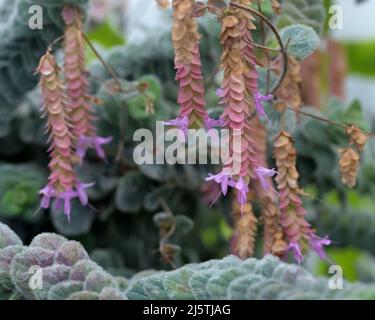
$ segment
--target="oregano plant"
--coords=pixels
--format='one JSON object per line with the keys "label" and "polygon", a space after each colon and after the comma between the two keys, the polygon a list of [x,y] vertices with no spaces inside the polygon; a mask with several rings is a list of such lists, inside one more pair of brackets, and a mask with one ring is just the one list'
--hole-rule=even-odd
{"label": "oregano plant", "polygon": [[[335,263],[336,243],[373,252],[371,244],[375,238],[371,214],[365,213],[356,219],[353,214],[359,201],[367,201],[370,212],[374,207],[370,200],[373,195],[373,131],[366,121],[358,101],[346,107],[340,99],[329,99],[325,109],[307,105],[305,91],[313,81],[306,76],[306,68],[319,58],[329,36],[325,29],[326,11],[322,0],[190,0],[152,1],[153,10],[167,21],[165,30],[146,30],[145,42],[138,43],[127,33],[122,34],[122,15],[108,5],[109,18],[88,1],[32,1],[43,9],[43,28],[30,30],[26,22],[31,1],[20,0],[5,23],[0,26],[0,112],[0,298],[41,300],[174,299],[374,299],[374,284],[346,284],[343,291],[331,291],[326,277],[318,277],[306,270],[313,255],[318,255],[322,265]],[[31,267],[42,273],[42,287],[30,288]],[[323,85],[314,83],[314,92],[323,97]],[[367,199],[356,198],[355,189]],[[20,232],[19,238],[6,224]],[[200,145],[202,136],[206,138],[206,145]],[[366,233],[361,242],[356,235]],[[199,161],[189,161],[198,154]],[[322,72],[330,68],[322,65]],[[220,153],[220,161],[213,160]],[[169,271],[144,271],[174,269]]]}

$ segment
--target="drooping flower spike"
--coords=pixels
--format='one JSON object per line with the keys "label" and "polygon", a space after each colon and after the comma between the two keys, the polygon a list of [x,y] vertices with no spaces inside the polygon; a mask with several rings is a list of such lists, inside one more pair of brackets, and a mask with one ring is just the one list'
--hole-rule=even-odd
{"label": "drooping flower spike", "polygon": [[328,237],[321,238],[316,235],[310,224],[306,221],[305,217],[307,213],[302,205],[302,201],[299,194],[298,180],[299,176],[296,166],[296,150],[294,146],[292,137],[287,132],[282,131],[276,139],[274,143],[274,154],[278,171],[276,179],[279,191],[279,206],[281,213],[280,219],[286,239],[289,243],[289,250],[293,252],[296,262],[301,263],[303,259],[303,254],[310,246],[321,258],[326,259],[323,247],[332,244]]}
{"label": "drooping flower spike", "polygon": [[71,211],[70,201],[74,198],[80,198],[82,205],[87,205],[87,196],[84,189],[91,185],[83,185],[77,178],[73,168],[74,164],[74,148],[73,143],[74,137],[71,131],[71,124],[68,117],[69,109],[67,103],[63,85],[59,78],[59,69],[53,56],[48,51],[41,59],[37,71],[40,75],[40,86],[42,91],[43,101],[43,108],[42,106],[43,117],[47,117],[47,123],[46,128],[50,135],[48,140],[50,144],[49,150],[51,159],[49,165],[51,173],[48,179],[48,184],[38,192],[42,195],[41,204],[41,208],[49,208],[52,200],[56,200],[57,204],[64,201],[64,212],[69,218]]}
{"label": "drooping flower spike", "polygon": [[[276,172],[263,168],[263,171],[256,172],[260,167],[257,161],[253,137],[253,129],[250,121],[248,117],[252,109],[256,109],[265,116],[264,110],[261,107],[261,101],[267,100],[272,98],[272,96],[265,97],[259,94],[257,90],[257,73],[255,67],[255,56],[253,50],[247,46],[247,42],[251,35],[250,30],[255,28],[251,21],[253,19],[247,12],[232,8],[227,8],[222,18],[222,22],[221,43],[223,47],[223,52],[221,60],[221,68],[224,72],[224,76],[221,88],[216,90],[216,94],[220,97],[220,103],[224,105],[225,109],[220,119],[223,123],[223,127],[229,130],[233,138],[235,132],[239,132],[241,143],[236,146],[231,138],[229,142],[230,155],[230,161],[224,165],[224,171],[228,172],[233,168],[239,168],[235,174],[230,175],[229,186],[233,187],[237,192],[237,199],[240,205],[245,204],[251,180],[261,180],[264,187],[269,188],[266,184],[265,176],[271,176]],[[252,1],[243,1],[249,5]],[[249,104],[249,100],[254,102]]]}
{"label": "drooping flower spike", "polygon": [[280,257],[284,257],[287,248],[287,244],[284,238],[284,234],[280,222],[280,211],[278,207],[277,199],[279,195],[275,189],[272,177],[277,173],[275,169],[265,169],[268,163],[267,158],[267,130],[257,117],[252,117],[251,121],[254,129],[253,139],[255,140],[254,148],[259,166],[256,170],[258,178],[255,182],[254,186],[256,195],[261,207],[261,214],[263,222],[263,254],[273,254]]}
{"label": "drooping flower spike", "polygon": [[[248,15],[249,19],[248,24],[248,28],[242,30],[242,52],[243,58],[245,62],[245,71],[244,75],[245,79],[245,85],[248,97],[253,102],[255,106],[255,110],[259,118],[265,118],[270,125],[270,121],[266,114],[263,106],[263,102],[273,99],[273,95],[270,94],[266,95],[262,95],[259,91],[258,84],[258,80],[259,76],[256,68],[257,66],[257,62],[254,45],[252,44],[253,40],[251,32],[255,27],[252,23],[253,17]],[[245,0],[245,5],[250,5],[252,1],[250,0]]]}
{"label": "drooping flower spike", "polygon": [[239,205],[235,198],[232,205],[233,216],[234,220],[234,233],[232,237],[231,246],[231,252],[236,255],[242,259],[245,259],[252,256],[255,250],[255,239],[257,231],[257,225],[258,221],[255,215],[254,215],[252,206],[249,198],[245,205]]}
{"label": "drooping flower spike", "polygon": [[112,138],[110,137],[105,138],[97,136],[96,128],[94,124],[95,118],[93,109],[91,105],[88,90],[87,72],[85,68],[85,60],[84,41],[82,33],[82,15],[77,8],[71,5],[64,6],[62,14],[65,24],[66,24],[64,38],[64,63],[65,77],[70,110],[69,115],[72,126],[72,131],[75,138],[74,144],[76,146],[78,158],[82,161],[88,149],[91,148],[95,149],[97,154],[101,159],[105,159],[105,153],[102,146],[111,142]]}
{"label": "drooping flower spike", "polygon": [[[175,52],[175,57],[176,79],[179,85],[177,102],[180,106],[180,111],[177,120],[184,121],[182,129],[185,130],[185,118],[187,119],[188,127],[196,129],[203,127],[209,129],[220,124],[220,122],[213,122],[205,109],[206,102],[204,97],[205,93],[203,83],[203,79],[200,55],[199,50],[199,43],[200,35],[198,31],[198,25],[193,16],[195,3],[195,0],[172,0],[173,14],[172,39]],[[181,128],[181,122],[176,127]]]}

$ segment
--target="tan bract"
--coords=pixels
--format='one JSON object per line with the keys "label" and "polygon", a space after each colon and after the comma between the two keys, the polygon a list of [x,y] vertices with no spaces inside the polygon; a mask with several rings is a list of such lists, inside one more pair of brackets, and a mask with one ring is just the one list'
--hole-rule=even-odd
{"label": "tan bract", "polygon": [[359,163],[360,157],[356,150],[355,150],[351,147],[350,147],[343,149],[339,150],[340,154],[341,154],[339,164],[341,176],[341,180],[343,184],[351,188],[353,188],[356,184],[356,180],[358,172],[359,167]]}

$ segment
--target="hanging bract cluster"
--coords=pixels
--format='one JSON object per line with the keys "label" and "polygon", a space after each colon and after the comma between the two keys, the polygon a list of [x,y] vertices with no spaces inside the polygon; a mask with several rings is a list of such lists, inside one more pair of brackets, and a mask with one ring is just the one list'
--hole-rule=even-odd
{"label": "hanging bract cluster", "polygon": [[[286,260],[291,253],[297,263],[301,264],[308,250],[312,249],[323,259],[328,259],[323,249],[332,243],[328,236],[321,237],[306,219],[307,213],[302,198],[307,195],[299,186],[300,175],[297,169],[297,150],[292,132],[287,122],[287,112],[303,116],[302,106],[301,83],[303,79],[301,62],[319,47],[318,27],[299,24],[288,25],[279,32],[275,22],[270,20],[261,11],[262,1],[240,0],[224,1],[210,0],[203,2],[192,0],[171,0],[172,18],[171,38],[174,54],[175,80],[178,86],[176,103],[180,106],[176,118],[164,122],[165,126],[179,128],[183,134],[183,142],[187,142],[189,129],[226,129],[229,133],[229,156],[218,171],[210,173],[206,178],[206,187],[215,191],[208,198],[214,202],[221,196],[232,196],[231,206],[234,230],[231,240],[231,252],[244,260],[255,254],[257,232],[263,229],[263,255],[272,254]],[[59,67],[52,52],[52,44],[41,58],[37,70],[43,101],[42,110],[49,136],[50,172],[47,185],[40,190],[42,208],[63,206],[65,214],[69,217],[71,213],[71,200],[78,198],[82,206],[90,206],[86,190],[96,181],[80,181],[77,176],[77,168],[84,165],[84,159],[89,148],[94,149],[100,159],[106,160],[103,146],[111,142],[113,137],[100,137],[95,122],[97,117],[92,106],[94,99],[89,93],[89,81],[85,58],[85,43],[87,39],[83,31],[83,15],[80,9],[72,5],[66,5],[61,13],[64,23],[63,47],[64,59],[63,68]],[[216,89],[216,98],[221,114],[215,118],[208,112],[205,67],[201,60],[200,44],[206,41],[199,29],[199,18],[206,15],[213,16],[220,26],[219,43],[221,50],[221,61],[214,61],[217,65],[214,82],[220,77],[220,84]],[[360,156],[370,135],[354,125],[336,123],[314,117],[345,130],[350,146],[338,151],[340,155],[339,167],[343,184],[352,187],[356,185]],[[129,181],[124,178],[118,183],[138,191],[137,180],[139,176],[137,172],[131,172]],[[146,113],[155,111],[147,96],[148,87],[137,87],[146,106]],[[159,223],[160,230],[165,228],[160,246],[160,251],[173,247],[165,242],[174,226],[167,228]],[[284,8],[278,1],[272,0],[272,9],[277,17]],[[126,127],[119,126],[119,144],[124,143]],[[129,99],[129,112],[137,113],[134,100]],[[278,48],[269,47],[268,29]],[[117,84],[121,83],[113,70],[105,66]],[[161,8],[169,7],[168,1],[157,1]],[[268,158],[268,153],[273,154],[275,169]],[[260,208],[260,217],[255,216],[255,208]],[[269,140],[273,145],[272,152],[268,152]],[[121,158],[123,150],[119,148],[117,157]],[[151,208],[157,209],[159,204],[152,203]],[[129,208],[122,205],[122,211],[127,212]],[[171,257],[174,253],[169,251],[164,255]],[[171,213],[167,217],[171,222],[174,218]],[[155,196],[153,202],[161,200]],[[235,135],[240,144],[235,143]],[[116,194],[116,201],[121,197]]]}
{"label": "hanging bract cluster", "polygon": [[[232,241],[232,252],[243,258],[252,256],[254,252],[254,244],[258,221],[253,213],[252,205],[256,200],[262,206],[262,220],[264,224],[264,254],[272,253],[285,258],[290,251],[298,263],[302,262],[305,254],[310,247],[323,259],[327,259],[324,248],[332,243],[327,236],[321,239],[306,220],[307,211],[303,208],[302,197],[304,193],[299,187],[298,182],[299,174],[296,167],[296,151],[291,133],[284,129],[283,119],[280,123],[279,133],[273,141],[276,169],[267,169],[267,129],[273,127],[263,105],[265,101],[273,100],[275,108],[284,117],[285,110],[289,109],[298,112],[302,104],[302,99],[300,91],[301,73],[300,62],[314,51],[320,42],[313,28],[297,25],[285,28],[280,34],[268,19],[251,6],[263,1],[242,0],[201,2],[192,0],[172,0],[173,18],[172,38],[175,51],[176,80],[179,84],[178,102],[180,106],[180,116],[166,123],[184,130],[185,136],[188,128],[204,127],[208,130],[213,127],[228,129],[232,137],[236,134],[240,136],[240,144],[236,146],[229,138],[229,160],[223,164],[222,171],[216,174],[210,174],[206,180],[215,182],[220,185],[221,194],[226,196],[231,188],[236,199],[233,204],[233,216],[235,230]],[[205,104],[198,42],[200,37],[197,31],[197,25],[194,18],[204,16],[206,12],[210,14],[214,14],[221,25],[220,41],[222,48],[220,68],[223,77],[221,86],[217,91],[219,102],[223,107],[223,112],[218,120],[209,119],[204,108]],[[342,174],[342,181],[350,187],[354,187],[358,168],[359,154],[368,138],[360,129],[353,126],[345,130],[351,139],[351,147],[341,151],[340,169]],[[263,45],[258,46],[253,40],[253,32],[256,28],[256,23],[264,29],[265,25],[270,26],[279,43],[279,55],[273,60],[263,38]],[[261,93],[258,86],[259,72],[265,65],[268,69],[266,92]],[[274,89],[270,90],[270,80],[272,76],[281,78]],[[271,3],[275,13],[279,15],[282,7],[276,0]],[[311,43],[305,49],[298,51],[297,41],[305,41]],[[276,191],[272,179],[276,175]]]}
{"label": "hanging bract cluster", "polygon": [[51,200],[55,199],[55,206],[60,208],[62,201],[64,204],[64,212],[69,218],[71,211],[71,199],[78,198],[83,206],[88,205],[88,199],[85,189],[93,185],[91,183],[85,184],[78,180],[74,167],[81,163],[89,147],[94,147],[101,158],[106,158],[101,145],[111,142],[111,138],[98,137],[93,122],[94,118],[87,89],[87,74],[85,70],[85,58],[82,31],[82,15],[76,7],[67,5],[63,10],[62,15],[66,25],[64,37],[64,76],[64,81],[60,76],[60,69],[50,49],[41,58],[37,71],[40,75],[40,85],[43,95],[43,115],[47,120],[47,130],[50,134],[49,140],[50,146],[49,150],[51,159],[49,166],[51,172],[47,186],[40,191],[42,197],[41,208],[49,208]]}

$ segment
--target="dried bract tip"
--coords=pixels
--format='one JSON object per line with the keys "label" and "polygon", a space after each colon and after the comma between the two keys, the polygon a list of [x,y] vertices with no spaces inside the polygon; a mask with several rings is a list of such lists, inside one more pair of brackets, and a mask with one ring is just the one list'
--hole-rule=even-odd
{"label": "dried bract tip", "polygon": [[361,153],[363,151],[367,142],[369,138],[369,135],[365,133],[360,129],[357,127],[353,125],[349,126],[348,126],[346,130],[346,134],[350,137],[350,144],[355,145]]}
{"label": "dried bract tip", "polygon": [[322,245],[328,245],[328,238],[326,242],[319,242],[319,246],[317,245],[319,237],[316,236],[310,224],[306,221],[305,217],[307,213],[303,206],[298,183],[299,174],[296,168],[296,157],[297,155],[293,140],[289,133],[282,131],[275,140],[274,145],[274,157],[276,160],[278,174],[276,180],[279,191],[279,198],[280,220],[282,228],[289,245],[287,250],[292,252],[297,262],[301,263],[303,259],[303,255],[309,247],[316,251],[319,256],[323,256]]}
{"label": "dried bract tip", "polygon": [[282,10],[281,6],[278,0],[272,0],[272,8],[275,14],[280,15]]}
{"label": "dried bract tip", "polygon": [[235,227],[234,240],[232,244],[232,252],[242,259],[245,259],[252,256],[254,253],[256,230],[257,232],[257,219],[253,212],[252,206],[249,201],[241,206],[235,199],[233,202],[233,212]]}
{"label": "dried bract tip", "polygon": [[339,164],[341,176],[341,180],[343,184],[351,188],[355,187],[359,166],[360,157],[356,150],[350,147],[343,149],[339,150],[340,154],[340,159]]}

